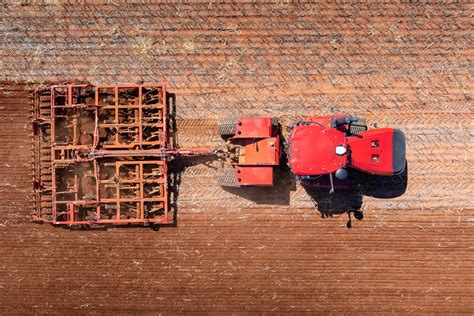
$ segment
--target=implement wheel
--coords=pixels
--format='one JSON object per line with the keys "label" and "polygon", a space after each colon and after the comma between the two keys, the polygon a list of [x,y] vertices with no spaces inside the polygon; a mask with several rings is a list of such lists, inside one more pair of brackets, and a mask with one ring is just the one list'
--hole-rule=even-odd
{"label": "implement wheel", "polygon": [[238,179],[235,175],[235,170],[230,168],[225,168],[221,170],[221,171],[218,178],[218,182],[221,187],[240,187],[240,185]]}
{"label": "implement wheel", "polygon": [[219,135],[224,136],[234,136],[236,132],[237,120],[235,117],[229,117],[221,119],[218,125],[218,129]]}
{"label": "implement wheel", "polygon": [[357,134],[361,132],[366,131],[368,128],[365,119],[361,119],[356,122],[350,124],[350,128],[349,130],[350,134]]}

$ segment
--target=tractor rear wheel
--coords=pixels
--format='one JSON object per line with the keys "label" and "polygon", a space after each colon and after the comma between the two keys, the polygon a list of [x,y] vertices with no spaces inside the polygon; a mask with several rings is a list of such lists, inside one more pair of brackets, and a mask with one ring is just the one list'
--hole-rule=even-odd
{"label": "tractor rear wheel", "polygon": [[218,178],[218,182],[221,187],[240,187],[240,185],[238,179],[235,175],[235,170],[230,168],[225,168],[221,170],[221,171]]}
{"label": "tractor rear wheel", "polygon": [[357,134],[361,132],[366,131],[368,128],[365,119],[359,119],[358,121],[350,124],[350,131],[349,129],[350,134]]}
{"label": "tractor rear wheel", "polygon": [[277,127],[279,126],[279,122],[277,117],[272,117],[272,125],[273,127]]}
{"label": "tractor rear wheel", "polygon": [[236,132],[237,120],[235,117],[229,117],[221,119],[218,125],[218,129],[219,135],[224,136],[234,136]]}

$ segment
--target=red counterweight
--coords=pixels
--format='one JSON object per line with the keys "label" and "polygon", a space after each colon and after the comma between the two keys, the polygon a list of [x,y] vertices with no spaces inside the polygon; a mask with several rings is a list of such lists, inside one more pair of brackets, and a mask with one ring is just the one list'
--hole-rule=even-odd
{"label": "red counterweight", "polygon": [[255,186],[269,186],[273,185],[273,179],[274,167],[279,165],[280,161],[280,146],[279,125],[277,119],[269,117],[240,117],[236,118],[227,118],[221,121],[219,125],[219,133],[226,140],[226,144],[222,150],[220,155],[227,160],[227,167],[223,168],[219,180],[220,185],[226,187]]}

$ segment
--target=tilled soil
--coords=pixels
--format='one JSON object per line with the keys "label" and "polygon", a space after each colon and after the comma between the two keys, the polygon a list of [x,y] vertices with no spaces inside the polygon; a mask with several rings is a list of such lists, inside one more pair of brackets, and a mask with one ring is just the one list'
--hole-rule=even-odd
{"label": "tilled soil", "polygon": [[[60,5],[55,0],[36,5],[0,4],[0,77],[5,81],[0,84],[0,298],[3,313],[100,313],[275,312],[448,313],[472,313],[474,309],[474,229],[474,169],[472,144],[472,6],[468,4],[289,4],[285,2],[225,4],[209,2],[186,4],[102,4],[98,1],[77,5]],[[221,189],[217,183],[218,162],[204,159],[187,160],[179,190],[177,227],[166,227],[157,232],[144,228],[118,228],[106,230],[76,231],[31,223],[29,216],[32,196],[29,118],[30,112],[29,90],[47,82],[86,81],[94,83],[168,82],[168,90],[176,95],[178,142],[182,148],[220,145],[221,139],[216,135],[218,118],[236,114],[277,116],[285,127],[304,115],[328,114],[332,109],[364,117],[381,127],[399,127],[407,137],[408,185],[404,194],[391,200],[372,197],[394,189],[390,183],[381,183],[376,194],[328,197],[311,195],[284,173],[275,188],[233,191]],[[352,221],[352,229],[345,228],[348,216],[344,211],[362,199],[363,221]]]}

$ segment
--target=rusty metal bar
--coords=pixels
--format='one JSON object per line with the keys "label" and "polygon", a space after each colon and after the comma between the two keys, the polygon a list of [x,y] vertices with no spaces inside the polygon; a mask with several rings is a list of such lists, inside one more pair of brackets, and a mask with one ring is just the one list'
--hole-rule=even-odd
{"label": "rusty metal bar", "polygon": [[[43,129],[36,127],[33,133],[33,149],[35,194],[34,219],[40,221],[61,225],[127,224],[169,223],[167,191],[167,160],[166,141],[167,137],[165,85],[125,85],[103,86],[75,85],[54,85],[47,90],[35,91],[33,115],[36,124],[47,124],[49,135],[44,134]],[[120,180],[121,166],[129,166],[136,172],[128,179]],[[145,195],[145,185],[150,192],[160,192],[154,197]],[[113,106],[106,105],[112,102],[107,94],[113,89]],[[114,184],[115,189],[111,196],[106,188]],[[83,141],[80,135],[90,135],[91,141]],[[143,89],[147,89],[149,103],[145,102]],[[144,138],[144,130],[152,129],[146,141]],[[145,120],[144,111],[152,115],[152,120]],[[136,160],[154,156],[153,160]],[[47,116],[41,116],[45,109],[49,111]],[[114,165],[112,174],[107,164]],[[154,130],[159,132],[161,137],[155,137]],[[145,167],[155,171],[145,173]],[[48,156],[43,152],[42,148],[48,149]],[[67,128],[68,122],[72,122],[72,128]],[[115,205],[115,210],[110,208],[111,203]],[[133,89],[129,92],[119,88]],[[108,218],[111,210],[113,214],[112,218]],[[112,119],[114,124],[106,122]],[[128,195],[122,196],[122,190]]]}

